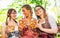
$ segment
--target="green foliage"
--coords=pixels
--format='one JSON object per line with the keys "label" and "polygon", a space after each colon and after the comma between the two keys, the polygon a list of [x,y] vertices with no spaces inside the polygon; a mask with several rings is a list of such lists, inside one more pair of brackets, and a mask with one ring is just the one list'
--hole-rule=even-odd
{"label": "green foliage", "polygon": [[[5,21],[7,15],[6,14],[7,14],[7,11],[8,9],[13,8],[16,9],[16,10],[19,14],[21,14],[21,8],[24,4],[42,5],[46,9],[47,4],[50,5],[50,1],[49,0],[13,0],[14,2],[12,4],[8,5],[8,7],[3,9],[0,9],[0,22],[2,22]],[[21,15],[18,16],[17,19],[19,19],[23,17],[23,15],[21,16]],[[56,5],[56,0],[54,0]],[[57,18],[60,18],[60,16],[57,17]],[[57,13],[56,13],[57,14]],[[3,16],[4,16],[4,17]],[[3,18],[2,18],[3,17]]]}
{"label": "green foliage", "polygon": [[36,5],[42,5],[43,0],[31,0],[31,3],[34,3]]}
{"label": "green foliage", "polygon": [[[20,15],[17,17],[17,21],[20,20],[21,18],[23,18],[23,15],[21,15],[22,13],[21,13],[21,8],[24,4],[42,5],[46,9],[46,7],[47,5],[51,5],[49,0],[13,0],[14,2],[11,4],[7,6],[7,8],[2,9],[0,8],[0,31],[2,27],[1,24],[2,22],[5,22],[7,16],[7,11],[8,9],[13,8],[16,9],[17,13]],[[58,21],[57,24],[60,25],[60,16],[57,15],[58,12],[57,12],[58,10],[57,10],[58,8],[57,8],[57,0],[54,0],[55,3],[55,7],[52,8],[52,11],[56,12],[57,17],[58,18],[57,21]],[[55,8],[56,7],[56,8]],[[60,7],[59,7],[60,8]],[[33,9],[33,8],[32,9]]]}
{"label": "green foliage", "polygon": [[60,16],[57,17],[60,18]]}

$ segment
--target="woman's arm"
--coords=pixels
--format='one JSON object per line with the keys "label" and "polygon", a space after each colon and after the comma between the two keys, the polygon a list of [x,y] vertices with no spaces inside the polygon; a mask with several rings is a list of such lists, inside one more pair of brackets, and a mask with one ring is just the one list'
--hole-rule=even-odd
{"label": "woman's arm", "polygon": [[7,38],[7,33],[6,35],[5,30],[6,26],[5,23],[2,23],[2,38]]}
{"label": "woman's arm", "polygon": [[2,38],[6,38],[6,36],[4,28],[2,28]]}
{"label": "woman's arm", "polygon": [[54,33],[55,35],[58,31],[57,25],[55,19],[54,21],[53,17],[50,16],[48,19],[51,27],[51,29],[47,29],[42,27],[41,24],[38,25],[40,29],[41,30],[48,33],[53,34]]}
{"label": "woman's arm", "polygon": [[56,34],[58,31],[58,29],[51,29],[53,28],[49,29],[43,28],[42,25],[39,24],[39,29],[47,33],[54,34]]}

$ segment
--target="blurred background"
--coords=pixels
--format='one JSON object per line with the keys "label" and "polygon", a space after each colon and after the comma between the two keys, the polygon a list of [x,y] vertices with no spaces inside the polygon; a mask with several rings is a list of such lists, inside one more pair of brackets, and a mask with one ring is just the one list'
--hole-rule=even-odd
{"label": "blurred background", "polygon": [[[41,5],[45,8],[47,13],[52,15],[54,18],[57,24],[59,31],[60,32],[60,0],[0,0],[0,38],[1,38],[1,34],[2,24],[3,23],[6,21],[7,13],[8,9],[12,8],[16,9],[17,13],[17,20],[19,20],[24,17],[22,13],[21,8],[24,4],[28,4],[32,7],[33,13],[34,11],[34,7],[37,5]],[[56,38],[59,38],[59,36],[58,36],[60,33],[59,34],[56,34]],[[34,14],[33,17],[35,16]]]}

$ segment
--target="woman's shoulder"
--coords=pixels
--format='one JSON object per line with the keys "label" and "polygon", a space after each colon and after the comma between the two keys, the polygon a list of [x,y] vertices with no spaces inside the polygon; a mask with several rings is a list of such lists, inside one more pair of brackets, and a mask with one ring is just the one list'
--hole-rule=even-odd
{"label": "woman's shoulder", "polygon": [[35,18],[33,18],[31,19],[37,21],[37,19]]}
{"label": "woman's shoulder", "polygon": [[53,16],[48,16],[48,20],[51,27],[57,29],[57,24]]}

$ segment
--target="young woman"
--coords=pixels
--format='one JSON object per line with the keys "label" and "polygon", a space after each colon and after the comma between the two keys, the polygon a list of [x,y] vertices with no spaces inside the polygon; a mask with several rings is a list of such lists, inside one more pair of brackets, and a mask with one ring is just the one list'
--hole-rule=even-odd
{"label": "young woman", "polygon": [[20,34],[19,32],[20,36],[18,37],[23,38],[38,38],[38,35],[36,31],[37,20],[33,18],[32,17],[32,10],[30,6],[29,5],[25,5],[22,7],[22,11],[25,17],[21,20],[19,22],[20,26],[19,24],[19,30]]}
{"label": "young woman", "polygon": [[57,26],[54,20],[52,19],[54,18],[48,18],[48,17],[44,8],[43,7],[38,5],[38,6],[35,7],[35,11],[38,21],[39,25],[38,23],[38,27],[40,30],[39,37],[42,38],[55,38],[54,35],[55,34],[56,34],[58,30],[57,27]]}
{"label": "young woman", "polygon": [[7,13],[7,17],[6,22],[3,26],[2,31],[2,38],[18,38],[18,25],[16,19],[16,10],[14,9],[9,9]]}

